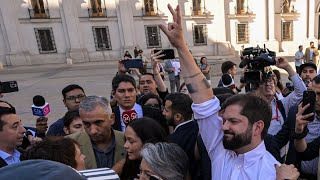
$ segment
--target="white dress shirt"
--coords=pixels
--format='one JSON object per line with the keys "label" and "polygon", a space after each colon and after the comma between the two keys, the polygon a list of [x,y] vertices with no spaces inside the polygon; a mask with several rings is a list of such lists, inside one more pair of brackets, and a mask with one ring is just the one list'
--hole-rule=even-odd
{"label": "white dress shirt", "polygon": [[201,135],[211,160],[212,172],[212,180],[257,180],[261,179],[266,180],[276,180],[276,171],[274,165],[276,164],[281,165],[266,149],[263,141],[254,149],[244,154],[237,155],[234,151],[224,149],[222,141],[223,137],[222,124],[222,118],[218,114],[220,109],[220,105],[219,101],[216,97],[201,104],[193,104],[192,108],[194,112],[194,116],[198,123]]}

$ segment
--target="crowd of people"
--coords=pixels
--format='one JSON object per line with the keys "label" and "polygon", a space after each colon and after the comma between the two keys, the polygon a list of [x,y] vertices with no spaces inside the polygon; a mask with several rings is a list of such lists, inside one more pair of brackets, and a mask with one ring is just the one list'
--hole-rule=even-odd
{"label": "crowd of people", "polygon": [[[98,96],[87,96],[81,85],[71,84],[62,89],[63,102],[67,109],[66,115],[58,119],[48,128],[46,117],[39,117],[35,128],[25,127],[11,104],[5,101],[0,101],[0,179],[19,179],[18,174],[24,172],[25,179],[53,178],[89,179],[95,175],[102,178],[127,180],[136,179],[146,180],[150,179],[165,180],[210,179],[214,180],[227,179],[268,179],[272,180],[297,179],[317,179],[320,175],[318,160],[320,145],[320,100],[320,77],[317,73],[316,61],[317,51],[311,46],[304,55],[296,54],[296,60],[304,59],[304,63],[296,64],[296,69],[292,68],[286,58],[278,57],[275,65],[289,74],[290,85],[283,86],[280,72],[266,66],[264,71],[268,72],[268,76],[263,76],[253,91],[246,88],[249,83],[243,82],[236,84],[234,80],[237,70],[236,64],[228,60],[221,65],[222,77],[218,82],[210,82],[210,67],[206,58],[202,57],[198,66],[187,46],[182,30],[180,6],[173,9],[169,4],[168,7],[174,20],[166,26],[159,26],[179,54],[179,71],[176,71],[175,60],[167,60],[162,70],[168,73],[171,88],[170,94],[161,73],[161,52],[151,52],[151,73],[146,68],[142,72],[137,69],[126,69],[122,60],[118,64],[118,71],[112,81],[111,100]],[[309,105],[302,106],[303,93],[307,90],[316,92],[315,113],[304,114]],[[132,59],[130,52],[125,52],[125,59]],[[135,57],[142,53],[135,48]],[[180,78],[185,80],[180,86]],[[137,86],[135,78],[139,79]],[[35,174],[32,168],[37,168]],[[211,88],[216,83],[217,87]],[[302,52],[302,46],[298,50]],[[311,117],[312,121],[306,120]]]}

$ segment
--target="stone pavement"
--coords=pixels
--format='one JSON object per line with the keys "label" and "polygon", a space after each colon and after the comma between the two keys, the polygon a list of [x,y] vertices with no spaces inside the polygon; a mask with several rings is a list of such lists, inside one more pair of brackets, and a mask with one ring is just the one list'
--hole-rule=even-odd
{"label": "stone pavement", "polygon": [[[50,105],[51,109],[51,113],[48,116],[50,124],[64,115],[66,110],[62,101],[63,97],[62,98],[61,90],[66,86],[73,83],[78,84],[84,88],[87,95],[95,95],[109,97],[112,89],[111,84],[112,79],[117,71],[117,64],[114,62],[90,62],[92,63],[76,64],[71,65],[61,64],[55,64],[36,66],[6,67],[0,71],[0,81],[8,81],[17,80],[19,87],[19,92],[5,94],[3,98],[13,104],[17,108],[17,113],[21,116],[23,123],[27,126],[34,126],[36,118],[31,113],[32,98],[36,95],[42,95]],[[225,60],[218,60],[214,57],[208,57],[210,65],[212,63],[212,69],[211,73],[213,85],[215,88],[220,78],[220,69],[221,63]],[[238,64],[240,62],[238,58],[234,57],[227,57],[231,60]],[[167,76],[165,82],[168,88],[170,87]],[[235,78],[238,83],[241,69],[239,69],[239,75]],[[285,76],[283,79],[286,80]]]}

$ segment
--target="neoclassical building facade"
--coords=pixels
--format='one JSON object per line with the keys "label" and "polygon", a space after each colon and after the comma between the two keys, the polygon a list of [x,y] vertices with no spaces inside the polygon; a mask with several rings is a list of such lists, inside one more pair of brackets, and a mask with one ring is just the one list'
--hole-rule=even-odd
{"label": "neoclassical building facade", "polygon": [[127,49],[132,55],[134,47],[142,49],[147,56],[152,48],[172,48],[163,32],[158,28],[158,24],[166,24],[171,21],[172,17],[166,6],[168,2],[173,6],[180,5],[182,13],[182,22],[188,46],[195,56],[223,56],[237,54],[243,45],[247,47],[258,45],[262,47],[264,43],[269,49],[290,55],[297,51],[299,45],[308,46],[310,41],[314,41],[316,45],[320,36],[320,0],[169,0],[41,0],[0,0],[0,61],[4,66],[31,65],[53,63],[66,63],[66,59],[72,59],[73,63],[116,60],[121,58]]}

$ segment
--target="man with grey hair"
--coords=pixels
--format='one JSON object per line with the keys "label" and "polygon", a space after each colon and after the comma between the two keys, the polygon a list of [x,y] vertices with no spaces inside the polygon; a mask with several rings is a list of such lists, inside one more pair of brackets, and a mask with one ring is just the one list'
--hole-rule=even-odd
{"label": "man with grey hair", "polygon": [[108,100],[104,97],[93,96],[89,96],[81,101],[79,109],[80,117],[83,122],[85,131],[69,135],[68,137],[73,139],[79,142],[81,151],[85,156],[85,163],[86,169],[102,168],[105,167],[112,168],[116,163],[125,158],[126,153],[124,147],[125,138],[123,133],[119,131],[113,130],[111,126],[114,122],[114,115],[112,112],[111,107]]}

